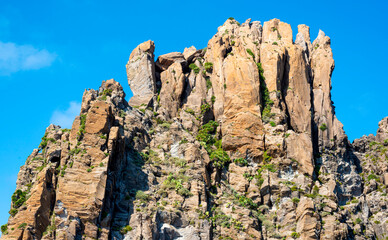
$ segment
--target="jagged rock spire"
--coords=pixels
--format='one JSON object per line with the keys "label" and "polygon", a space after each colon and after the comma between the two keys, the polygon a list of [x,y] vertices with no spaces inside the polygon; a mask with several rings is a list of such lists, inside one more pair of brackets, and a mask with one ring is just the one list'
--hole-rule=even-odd
{"label": "jagged rock spire", "polygon": [[154,61],[154,52],[155,46],[153,41],[148,40],[135,48],[130,55],[129,60],[126,66],[127,71],[128,83],[132,91],[133,95],[129,103],[132,105],[136,105],[138,106],[143,104],[148,105],[156,92],[155,64]]}

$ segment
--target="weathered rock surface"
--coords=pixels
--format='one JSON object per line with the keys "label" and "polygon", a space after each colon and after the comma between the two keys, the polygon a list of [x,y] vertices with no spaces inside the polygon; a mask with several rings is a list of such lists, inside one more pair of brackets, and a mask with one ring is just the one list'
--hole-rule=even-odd
{"label": "weathered rock surface", "polygon": [[52,125],[47,128],[39,148],[34,150],[20,170],[12,203],[8,224],[2,227],[2,239],[294,239],[384,239],[388,237],[387,187],[388,183],[388,117],[381,121],[376,135],[365,136],[350,143],[335,115],[330,93],[334,64],[329,38],[321,30],[312,44],[308,26],[299,24],[297,37],[294,42],[291,26],[276,19],[264,23],[248,20],[241,24],[233,19],[228,19],[209,42],[206,49],[186,48],[182,53],[176,52],[162,55],[154,62],[154,44],[151,40],[141,44],[132,52],[127,65],[128,82],[134,95],[127,104],[121,85],[112,79],[103,82],[98,90],[84,90],[80,114],[74,121],[71,130]]}
{"label": "weathered rock surface", "polygon": [[154,42],[150,40],[141,44],[133,50],[129,58],[129,60],[126,66],[127,71],[128,83],[131,89],[133,96],[129,103],[132,105],[141,105],[143,104],[148,105],[156,92],[156,79],[155,74],[154,51],[155,47]]}

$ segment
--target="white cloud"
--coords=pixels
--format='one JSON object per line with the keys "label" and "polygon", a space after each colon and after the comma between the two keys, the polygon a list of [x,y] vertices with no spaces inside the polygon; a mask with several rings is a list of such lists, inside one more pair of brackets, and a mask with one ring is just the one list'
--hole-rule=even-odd
{"label": "white cloud", "polygon": [[30,45],[18,45],[14,43],[10,42],[6,43],[0,41],[0,75],[8,75],[12,73],[24,70],[34,70],[50,66],[56,58],[58,56],[54,53],[51,53],[45,49],[37,49]]}
{"label": "white cloud", "polygon": [[65,110],[58,110],[54,111],[49,122],[56,125],[60,125],[63,128],[71,128],[74,119],[80,112],[81,107],[81,103],[75,101],[71,101],[73,102],[70,102],[69,107]]}

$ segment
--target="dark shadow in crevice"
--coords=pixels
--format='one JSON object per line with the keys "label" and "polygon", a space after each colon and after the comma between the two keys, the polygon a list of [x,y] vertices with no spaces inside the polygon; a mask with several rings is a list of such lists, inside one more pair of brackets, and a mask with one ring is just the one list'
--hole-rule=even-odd
{"label": "dark shadow in crevice", "polygon": [[286,50],[285,54],[284,67],[283,75],[281,78],[280,87],[281,85],[281,94],[282,98],[284,101],[285,107],[286,121],[288,129],[294,131],[294,130],[291,124],[291,117],[289,112],[286,98],[288,93],[289,85],[289,73],[290,71],[289,58],[287,50]]}
{"label": "dark shadow in crevice", "polygon": [[146,191],[149,189],[148,174],[144,172],[142,168],[145,163],[145,161],[139,152],[132,147],[132,140],[128,139],[117,141],[111,155],[108,165],[106,187],[104,201],[102,209],[98,221],[98,226],[105,228],[110,228],[109,239],[123,239],[124,237],[120,232],[121,229],[129,224],[129,220],[134,212],[134,204],[136,193],[139,191]]}

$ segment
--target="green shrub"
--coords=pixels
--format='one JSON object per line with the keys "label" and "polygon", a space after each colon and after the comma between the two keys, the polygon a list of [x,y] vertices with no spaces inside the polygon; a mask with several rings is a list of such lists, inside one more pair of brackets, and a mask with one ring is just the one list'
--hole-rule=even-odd
{"label": "green shrub", "polygon": [[103,134],[102,133],[99,137],[102,139],[107,139],[107,136]]}
{"label": "green shrub", "polygon": [[200,72],[200,68],[194,63],[191,63],[189,66],[189,68],[193,70],[195,74],[198,74]]}
{"label": "green shrub", "polygon": [[203,142],[207,144],[213,144],[215,143],[215,139],[213,138],[212,134],[214,134],[219,124],[216,122],[211,120],[206,124],[203,125],[199,131],[197,137],[195,138],[201,142]]}
{"label": "green shrub", "polygon": [[357,218],[355,221],[356,224],[359,224],[363,221],[359,218]]}
{"label": "green shrub", "polygon": [[61,170],[60,175],[62,177],[64,177],[65,173],[65,170]]}
{"label": "green shrub", "polygon": [[48,142],[47,135],[49,134],[46,132],[42,138],[42,140],[39,146],[40,149],[42,149],[46,147]]}
{"label": "green shrub", "polygon": [[319,127],[321,131],[325,131],[327,128],[327,126],[324,122],[323,125],[322,123],[320,127]]}
{"label": "green shrub", "polygon": [[205,62],[204,66],[206,71],[210,72],[211,70],[212,72],[213,67],[213,63],[209,62]]}
{"label": "green shrub", "polygon": [[261,63],[257,63],[257,67],[259,72],[260,88],[261,98],[262,105],[262,109],[261,114],[262,112],[262,118],[264,122],[268,122],[271,120],[270,119],[275,115],[271,113],[271,108],[274,103],[270,98],[268,89],[265,82],[264,71],[262,67]]}
{"label": "green shrub", "polygon": [[161,124],[161,127],[169,129],[171,125],[170,123],[166,122],[165,122]]}
{"label": "green shrub", "polygon": [[356,200],[355,198],[351,200],[351,203],[355,203],[354,204],[359,202],[357,198]]}
{"label": "green shrub", "polygon": [[3,235],[7,234],[8,228],[8,224],[5,224],[1,226],[1,231]]}
{"label": "green shrub", "polygon": [[69,151],[69,155],[72,155],[70,156],[75,155],[76,155],[81,152],[81,149],[76,147],[74,148]]}
{"label": "green shrub", "polygon": [[263,169],[267,169],[269,172],[273,172],[273,173],[277,172],[277,170],[274,164],[266,164],[262,166]]}
{"label": "green shrub", "polygon": [[187,197],[189,197],[193,195],[187,188],[181,188],[176,192],[182,196]]}
{"label": "green shrub", "polygon": [[42,157],[35,157],[30,161],[35,161],[44,160]]}
{"label": "green shrub", "polygon": [[188,143],[188,140],[185,138],[184,138],[179,142],[180,146],[182,144]]}
{"label": "green shrub", "polygon": [[292,197],[292,202],[296,204],[298,204],[300,201],[300,199],[295,197],[293,199]]}
{"label": "green shrub", "polygon": [[187,165],[187,160],[179,158],[172,158],[173,161],[175,165],[180,167],[183,168]]}
{"label": "green shrub", "polygon": [[321,203],[319,204],[320,208],[323,208],[327,206],[327,204],[323,202],[324,203]]}
{"label": "green shrub", "polygon": [[9,213],[13,218],[18,212],[18,210],[16,209],[11,209],[9,212]]}
{"label": "green shrub", "polygon": [[81,114],[80,117],[80,125],[78,133],[77,131],[78,139],[79,140],[81,140],[83,136],[83,135],[85,132],[86,116],[86,114]]}
{"label": "green shrub", "polygon": [[128,233],[128,232],[133,230],[131,226],[128,225],[123,227],[120,229],[121,234],[123,234],[123,235],[127,233]]}
{"label": "green shrub", "polygon": [[372,173],[373,174],[369,174],[367,178],[369,182],[370,181],[373,179],[375,180],[379,179],[379,177]]}
{"label": "green shrub", "polygon": [[230,160],[229,156],[222,148],[222,141],[217,139],[212,135],[216,133],[217,126],[218,128],[218,123],[214,121],[210,121],[206,124],[204,124],[198,132],[196,139],[198,140],[208,153],[215,167],[221,169],[228,163],[230,162]]}
{"label": "green shrub", "polygon": [[214,104],[216,100],[216,97],[214,95],[211,97],[211,101],[213,105]]}
{"label": "green shrub", "polygon": [[18,208],[24,204],[27,199],[27,192],[19,189],[15,191],[11,198],[12,200],[12,205],[14,209]]}
{"label": "green shrub", "polygon": [[174,175],[171,173],[170,173],[166,180],[163,182],[162,189],[173,189],[179,194],[185,197],[188,197],[193,195],[188,189],[183,187],[183,182],[189,181],[188,180],[188,178],[182,175]]}
{"label": "green shrub", "polygon": [[275,41],[271,44],[273,45],[277,45],[279,44]]}
{"label": "green shrub", "polygon": [[300,237],[300,233],[294,232],[292,232],[291,235],[292,238],[296,238],[295,239]]}
{"label": "green shrub", "polygon": [[27,223],[23,223],[19,225],[18,228],[19,229],[25,229],[25,228],[27,225]]}
{"label": "green shrub", "polygon": [[211,109],[211,106],[209,104],[205,103],[201,105],[201,113],[204,114],[209,110]]}
{"label": "green shrub", "polygon": [[112,89],[104,89],[104,91],[99,95],[106,96],[111,96],[112,92]]}
{"label": "green shrub", "polygon": [[155,133],[155,129],[150,129],[148,132],[148,134],[153,135]]}
{"label": "green shrub", "polygon": [[313,188],[313,192],[310,194],[306,194],[306,197],[313,198],[313,199],[317,197],[319,192],[319,187],[315,185]]}
{"label": "green shrub", "polygon": [[243,176],[243,177],[249,181],[249,182],[253,180],[254,176],[248,173],[244,173]]}
{"label": "green shrub", "polygon": [[125,111],[121,110],[120,109],[119,115],[122,119],[123,118],[127,115]]}
{"label": "green shrub", "polygon": [[257,205],[257,204],[253,202],[253,200],[243,195],[240,195],[236,193],[233,195],[238,199],[239,205],[243,206],[245,208],[247,207],[253,210],[256,210],[258,206]]}
{"label": "green shrub", "polygon": [[184,111],[194,116],[195,116],[195,111],[194,110],[190,108],[186,108]]}
{"label": "green shrub", "polygon": [[379,143],[375,141],[373,141],[369,143],[369,147],[371,147],[375,145],[378,145]]}
{"label": "green shrub", "polygon": [[136,193],[135,198],[138,200],[148,201],[149,199],[149,195],[140,190],[139,189]]}
{"label": "green shrub", "polygon": [[267,154],[267,151],[264,151],[263,156],[263,160],[265,163],[269,163],[272,159],[272,157]]}
{"label": "green shrub", "polygon": [[230,20],[234,20],[234,18],[232,17],[227,18]]}
{"label": "green shrub", "polygon": [[270,125],[273,127],[277,126],[275,125],[277,124],[273,121],[270,121]]}
{"label": "green shrub", "polygon": [[246,49],[247,52],[253,59],[255,62],[255,56],[251,49]]}
{"label": "green shrub", "polygon": [[208,91],[212,86],[212,82],[211,82],[209,77],[207,77],[206,80],[206,85]]}
{"label": "green shrub", "polygon": [[221,149],[222,147],[222,139],[218,139],[220,140],[216,140],[214,144],[214,145],[217,149]]}
{"label": "green shrub", "polygon": [[213,163],[217,168],[222,169],[225,165],[226,163],[230,162],[230,159],[227,153],[221,149],[217,149],[211,153],[210,158],[213,162]]}
{"label": "green shrub", "polygon": [[248,165],[248,161],[244,158],[236,158],[238,159],[234,159],[233,162],[240,166],[246,166]]}

